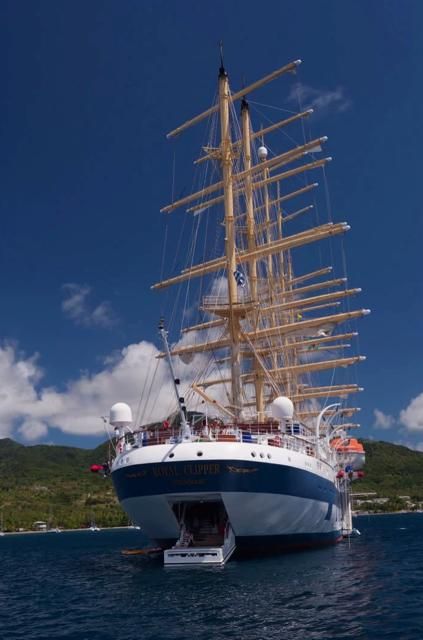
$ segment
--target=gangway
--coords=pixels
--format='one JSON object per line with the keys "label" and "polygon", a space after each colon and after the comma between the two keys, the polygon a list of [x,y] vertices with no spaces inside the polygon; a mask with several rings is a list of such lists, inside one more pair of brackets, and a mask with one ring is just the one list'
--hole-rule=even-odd
{"label": "gangway", "polygon": [[171,548],[164,552],[164,566],[168,567],[183,566],[224,566],[234,552],[236,547],[235,535],[230,524],[228,522],[225,529],[224,537],[222,545],[199,546],[195,544],[190,534],[183,528],[178,542]]}

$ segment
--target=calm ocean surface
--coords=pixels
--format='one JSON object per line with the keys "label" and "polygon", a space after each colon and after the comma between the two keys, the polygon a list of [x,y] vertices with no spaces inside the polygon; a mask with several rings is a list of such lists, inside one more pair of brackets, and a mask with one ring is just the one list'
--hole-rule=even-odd
{"label": "calm ocean surface", "polygon": [[120,550],[146,544],[138,530],[124,530],[6,536],[0,539],[0,640],[48,640],[52,639],[149,640],[209,640],[231,638],[239,640],[278,639],[296,640],[357,639],[379,639],[423,640],[423,514],[361,516],[354,523],[361,531],[361,537],[330,548],[256,560],[231,561],[223,570],[163,569],[161,560],[140,556],[123,556]]}

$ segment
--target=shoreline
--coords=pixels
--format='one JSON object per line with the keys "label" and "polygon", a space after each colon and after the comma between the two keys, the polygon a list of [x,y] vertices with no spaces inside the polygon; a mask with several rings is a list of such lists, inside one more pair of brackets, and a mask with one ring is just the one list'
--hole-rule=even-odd
{"label": "shoreline", "polygon": [[390,515],[419,514],[423,513],[423,510],[401,510],[399,511],[377,512],[369,512],[365,511],[359,512],[354,512],[352,515],[353,519],[354,517],[367,516],[377,516]]}
{"label": "shoreline", "polygon": [[[32,530],[18,531],[4,531],[2,537],[8,536],[31,535],[36,535],[52,533],[88,532],[97,533],[101,531],[126,530],[141,531],[140,529],[130,525],[119,525],[121,526],[107,527],[100,527],[98,531],[91,531],[90,527],[60,529],[59,531],[51,530],[46,530],[36,531]],[[400,510],[402,511],[378,512],[368,512],[364,511],[360,512],[354,512],[352,515],[353,518],[367,516],[401,515],[408,514],[422,514],[423,510],[412,511],[408,510]]]}
{"label": "shoreline", "polygon": [[91,531],[90,527],[78,528],[63,528],[58,531],[52,530],[42,530],[40,531],[36,530],[14,531],[3,531],[4,536],[25,535],[34,535],[53,533],[82,532],[88,532],[97,533],[101,531],[122,530],[128,530],[141,531],[132,526],[116,526],[114,527],[99,527],[99,531]]}

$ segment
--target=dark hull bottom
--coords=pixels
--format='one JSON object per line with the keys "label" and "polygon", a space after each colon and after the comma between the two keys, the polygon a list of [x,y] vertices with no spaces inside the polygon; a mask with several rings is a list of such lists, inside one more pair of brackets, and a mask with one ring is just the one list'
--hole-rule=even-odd
{"label": "dark hull bottom", "polygon": [[328,534],[302,534],[278,536],[254,537],[241,537],[236,539],[236,548],[235,557],[246,557],[270,555],[278,553],[286,553],[308,549],[319,548],[326,546],[333,545],[342,540],[341,532],[335,532]]}
{"label": "dark hull bottom", "polygon": [[[336,544],[342,540],[342,534],[339,530],[325,534],[299,534],[275,536],[246,536],[236,537],[236,549],[234,558],[270,555],[280,553],[286,553],[308,549],[319,548]],[[167,549],[171,547],[175,544],[176,540],[156,540],[157,544],[163,549]]]}

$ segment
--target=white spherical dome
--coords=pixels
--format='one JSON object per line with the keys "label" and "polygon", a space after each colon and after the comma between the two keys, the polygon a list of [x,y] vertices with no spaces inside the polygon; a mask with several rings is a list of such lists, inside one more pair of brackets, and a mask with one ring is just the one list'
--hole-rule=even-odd
{"label": "white spherical dome", "polygon": [[271,409],[272,415],[275,419],[282,420],[291,420],[293,416],[294,410],[294,406],[291,400],[287,397],[283,396],[278,396],[271,404]]}
{"label": "white spherical dome", "polygon": [[259,147],[257,153],[258,153],[258,157],[260,160],[264,160],[267,158],[268,154],[268,149],[263,145]]}
{"label": "white spherical dome", "polygon": [[111,407],[109,417],[109,421],[112,426],[124,426],[132,424],[132,412],[130,407],[126,403],[118,402]]}

